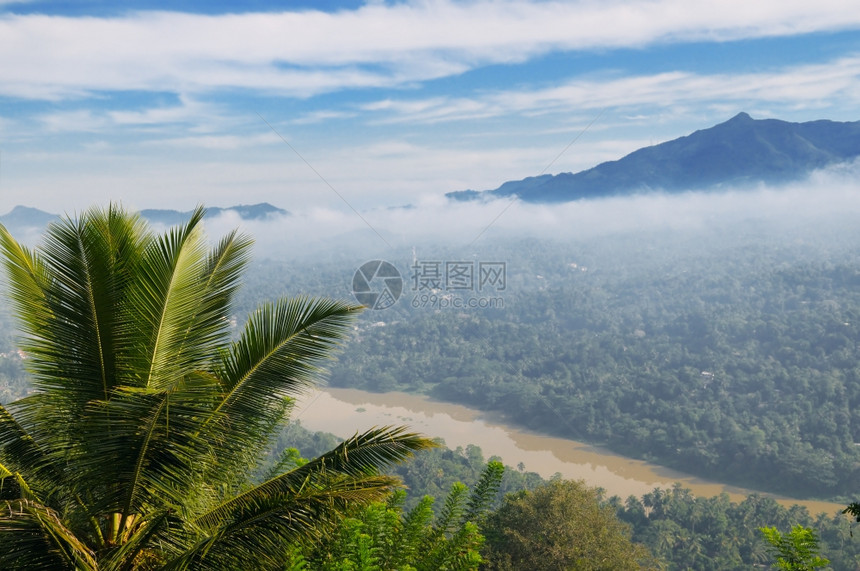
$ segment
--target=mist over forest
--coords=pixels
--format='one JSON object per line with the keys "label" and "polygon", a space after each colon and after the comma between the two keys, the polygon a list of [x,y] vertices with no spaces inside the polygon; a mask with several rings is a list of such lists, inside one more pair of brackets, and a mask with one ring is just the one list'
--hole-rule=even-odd
{"label": "mist over forest", "polygon": [[411,255],[411,248],[444,248],[447,252],[473,256],[484,249],[498,249],[499,242],[531,238],[568,244],[595,239],[629,237],[637,243],[639,233],[652,236],[677,234],[677,239],[689,239],[693,248],[697,240],[706,238],[713,247],[745,236],[756,241],[759,231],[767,241],[795,243],[807,237],[812,240],[828,238],[828,231],[837,239],[830,245],[838,250],[846,245],[840,232],[849,230],[853,216],[860,212],[860,200],[854,182],[860,171],[860,163],[847,163],[817,171],[801,181],[777,186],[759,185],[709,191],[692,190],[678,194],[667,194],[656,191],[629,196],[575,201],[552,205],[524,203],[512,198],[467,202],[459,202],[432,195],[414,204],[361,211],[360,216],[346,208],[293,210],[287,205],[279,205],[291,211],[289,215],[261,221],[243,220],[231,213],[207,219],[207,228],[214,235],[237,226],[254,236],[256,259],[292,260],[313,259],[371,259]]}

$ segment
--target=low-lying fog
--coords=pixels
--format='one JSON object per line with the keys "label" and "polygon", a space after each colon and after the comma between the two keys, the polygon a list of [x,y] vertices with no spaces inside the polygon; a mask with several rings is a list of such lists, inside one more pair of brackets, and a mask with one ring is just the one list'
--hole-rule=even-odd
{"label": "low-lying fog", "polygon": [[[598,238],[667,234],[681,241],[754,239],[758,237],[781,238],[795,242],[809,238],[832,240],[833,248],[846,247],[860,233],[855,229],[860,218],[860,161],[814,173],[805,181],[781,187],[763,186],[677,194],[645,193],[630,197],[619,197],[546,205],[530,204],[506,198],[483,202],[454,202],[438,197],[429,197],[414,205],[374,209],[358,214],[345,205],[342,210],[309,209],[264,221],[244,221],[230,213],[206,221],[207,231],[214,238],[237,226],[256,238],[256,259],[287,259],[400,257],[408,255],[413,246],[435,245],[467,256],[507,239],[528,237],[569,242],[589,242]],[[290,211],[290,204],[277,205]]]}

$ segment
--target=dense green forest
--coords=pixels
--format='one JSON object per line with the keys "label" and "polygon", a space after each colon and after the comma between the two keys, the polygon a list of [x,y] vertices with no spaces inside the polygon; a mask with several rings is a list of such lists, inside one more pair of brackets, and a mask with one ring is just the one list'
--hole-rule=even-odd
{"label": "dense green forest", "polygon": [[399,390],[428,393],[442,399],[505,413],[512,421],[540,431],[606,445],[612,449],[689,472],[759,489],[805,497],[852,499],[860,474],[860,372],[857,349],[860,339],[860,262],[854,253],[799,239],[795,243],[734,241],[716,246],[711,242],[680,245],[666,236],[637,242],[608,240],[582,245],[525,242],[502,250],[508,254],[509,284],[503,309],[465,310],[414,310],[403,304],[389,310],[366,313],[359,332],[331,371],[331,385],[380,391]]}

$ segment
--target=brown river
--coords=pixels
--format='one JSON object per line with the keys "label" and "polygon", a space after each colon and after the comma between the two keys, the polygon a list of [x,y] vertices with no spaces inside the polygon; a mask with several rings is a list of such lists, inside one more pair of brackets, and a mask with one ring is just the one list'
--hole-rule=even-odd
{"label": "brown river", "polygon": [[[753,491],[702,479],[646,462],[621,456],[604,449],[568,439],[545,436],[506,424],[500,417],[463,406],[433,400],[426,397],[398,392],[378,394],[354,389],[325,388],[300,399],[292,418],[310,430],[331,432],[342,439],[375,426],[404,424],[427,436],[443,438],[449,449],[474,444],[481,448],[485,457],[500,456],[506,465],[515,466],[522,462],[526,469],[547,478],[558,472],[565,478],[583,480],[589,485],[603,487],[609,496],[640,496],[658,487],[667,488],[677,481],[698,496],[712,496],[725,492],[735,501],[740,501]],[[830,515],[845,507],[835,503],[801,500],[771,495],[784,505],[800,504],[807,507],[812,514],[824,512]]]}

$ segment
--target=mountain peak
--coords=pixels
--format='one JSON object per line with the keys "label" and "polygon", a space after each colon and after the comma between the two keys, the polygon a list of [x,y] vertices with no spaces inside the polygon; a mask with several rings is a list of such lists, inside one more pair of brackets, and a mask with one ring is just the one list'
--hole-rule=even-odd
{"label": "mountain peak", "polygon": [[553,176],[527,178],[521,181],[509,182],[494,190],[468,193],[448,193],[447,197],[459,200],[480,199],[514,196],[529,202],[562,202],[656,191],[675,193],[729,187],[751,187],[760,183],[779,184],[802,179],[814,170],[860,157],[860,122],[815,121],[795,123],[774,119],[757,120],[742,111],[727,121],[673,140],[640,149],[618,160],[606,162],[578,173],[563,173]]}
{"label": "mountain peak", "polygon": [[729,123],[740,122],[753,122],[755,121],[748,113],[744,112],[740,112],[728,121]]}
{"label": "mountain peak", "polygon": [[38,227],[45,226],[57,217],[53,214],[48,213],[35,208],[21,205],[17,205],[8,213],[0,217],[0,222],[6,226],[23,227]]}

